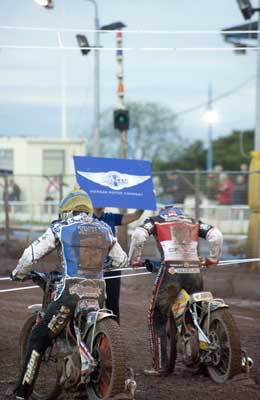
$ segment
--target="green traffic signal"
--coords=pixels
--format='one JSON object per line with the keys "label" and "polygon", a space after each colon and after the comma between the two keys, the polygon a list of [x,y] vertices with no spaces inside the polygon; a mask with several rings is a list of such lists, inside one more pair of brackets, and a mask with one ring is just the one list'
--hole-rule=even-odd
{"label": "green traffic signal", "polygon": [[119,109],[114,111],[114,128],[119,130],[121,131],[130,129],[129,128],[129,111],[127,110]]}

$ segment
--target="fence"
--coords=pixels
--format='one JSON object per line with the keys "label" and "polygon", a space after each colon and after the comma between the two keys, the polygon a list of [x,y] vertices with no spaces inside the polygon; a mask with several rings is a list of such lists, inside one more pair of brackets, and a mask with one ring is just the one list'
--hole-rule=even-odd
{"label": "fence", "polygon": [[[226,172],[178,171],[165,171],[153,174],[153,179],[158,208],[165,204],[175,203],[187,213],[219,227],[223,233],[232,234],[247,234],[250,211],[247,202],[247,191],[248,173],[239,171]],[[59,200],[72,189],[75,182],[75,177],[62,175],[56,176],[31,176],[18,175],[14,176],[0,175],[0,224],[8,241],[12,228],[19,228],[25,229],[41,225],[45,226],[52,220],[57,218]],[[144,218],[148,213],[146,212]]]}

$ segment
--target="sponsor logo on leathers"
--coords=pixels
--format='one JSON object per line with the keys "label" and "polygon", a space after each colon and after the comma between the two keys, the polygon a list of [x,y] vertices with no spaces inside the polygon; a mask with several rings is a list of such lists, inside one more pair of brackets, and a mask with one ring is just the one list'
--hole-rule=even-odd
{"label": "sponsor logo on leathers", "polygon": [[111,189],[116,190],[120,190],[141,184],[151,178],[150,175],[145,176],[135,175],[123,174],[117,171],[99,172],[86,172],[77,170],[77,173],[87,179],[97,184],[109,187]]}
{"label": "sponsor logo on leathers", "polygon": [[70,294],[75,294],[79,296],[80,298],[85,296],[87,297],[98,298],[101,294],[102,293],[102,289],[98,287],[84,286],[80,284],[74,284],[69,290]]}

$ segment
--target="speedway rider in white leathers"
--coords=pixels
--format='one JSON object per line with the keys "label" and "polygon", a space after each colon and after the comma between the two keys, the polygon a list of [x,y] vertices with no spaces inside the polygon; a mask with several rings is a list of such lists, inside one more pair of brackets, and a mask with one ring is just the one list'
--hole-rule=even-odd
{"label": "speedway rider in white leathers", "polygon": [[91,216],[93,209],[91,201],[86,192],[79,190],[75,190],[64,198],[60,205],[60,219],[53,222],[43,235],[36,240],[25,250],[16,267],[11,274],[12,279],[23,279],[32,269],[32,265],[53,250],[58,249],[62,263],[63,278],[56,292],[54,299],[49,305],[43,319],[36,325],[32,331],[19,380],[16,389],[16,399],[28,399],[32,391],[42,356],[52,340],[59,334],[73,314],[78,300],[87,293],[90,287],[97,292],[101,308],[105,298],[105,282],[103,278],[103,267],[105,260],[109,256],[111,268],[119,268],[127,265],[127,257],[106,223],[99,221]]}
{"label": "speedway rider in white leathers", "polygon": [[144,244],[150,234],[155,237],[161,256],[162,263],[157,276],[154,287],[149,312],[149,325],[151,333],[151,344],[153,355],[153,365],[152,369],[144,371],[147,375],[164,376],[170,372],[167,367],[167,348],[166,325],[167,319],[172,306],[182,288],[190,293],[202,290],[203,284],[199,266],[200,262],[198,254],[198,241],[200,237],[208,241],[210,246],[210,252],[209,257],[206,261],[206,265],[217,264],[221,253],[223,237],[220,231],[211,225],[204,224],[184,215],[180,209],[171,206],[164,209],[156,216],[147,219],[142,226],[136,228],[133,234],[129,254],[129,259],[130,265],[135,266],[140,265],[140,260]]}

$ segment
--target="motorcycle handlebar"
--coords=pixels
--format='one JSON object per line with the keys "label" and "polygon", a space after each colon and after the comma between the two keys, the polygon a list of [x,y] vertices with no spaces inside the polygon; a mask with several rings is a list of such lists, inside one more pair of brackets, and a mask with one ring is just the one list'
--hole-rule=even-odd
{"label": "motorcycle handlebar", "polygon": [[25,280],[29,280],[30,279],[34,282],[40,286],[43,281],[46,285],[47,281],[48,281],[53,284],[60,281],[62,277],[62,274],[59,272],[55,270],[48,272],[40,272],[32,270],[26,277]]}

